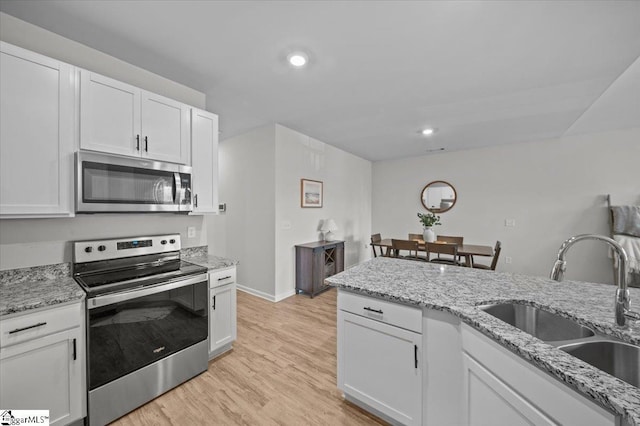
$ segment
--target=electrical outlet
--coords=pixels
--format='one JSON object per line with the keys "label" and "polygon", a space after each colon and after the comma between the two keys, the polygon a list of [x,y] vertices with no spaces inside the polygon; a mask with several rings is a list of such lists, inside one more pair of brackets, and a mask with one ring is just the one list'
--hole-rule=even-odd
{"label": "electrical outlet", "polygon": [[507,257],[509,256],[505,257],[505,263],[507,264],[511,264],[512,262],[512,257]]}
{"label": "electrical outlet", "polygon": [[196,228],[191,226],[187,228],[187,237],[190,238],[195,238],[196,236]]}
{"label": "electrical outlet", "polygon": [[505,219],[505,227],[514,227],[516,226],[515,219]]}

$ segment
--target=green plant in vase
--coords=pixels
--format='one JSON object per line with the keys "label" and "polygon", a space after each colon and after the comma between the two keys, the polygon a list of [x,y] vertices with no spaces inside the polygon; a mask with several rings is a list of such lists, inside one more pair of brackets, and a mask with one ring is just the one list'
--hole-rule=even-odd
{"label": "green plant in vase", "polygon": [[432,228],[432,227],[436,225],[440,225],[440,216],[430,213],[425,214],[421,213],[416,213],[424,229],[423,232],[423,240],[426,242],[435,242],[436,236]]}

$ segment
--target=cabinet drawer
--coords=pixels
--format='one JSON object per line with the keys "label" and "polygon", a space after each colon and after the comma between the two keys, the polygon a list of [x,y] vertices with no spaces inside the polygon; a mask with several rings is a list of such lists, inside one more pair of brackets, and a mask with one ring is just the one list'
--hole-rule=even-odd
{"label": "cabinet drawer", "polygon": [[13,317],[5,317],[0,320],[0,347],[5,347],[80,326],[84,320],[84,312],[82,308],[82,303],[76,303],[54,308],[44,309]]}
{"label": "cabinet drawer", "polygon": [[210,288],[214,288],[236,282],[236,267],[219,270],[211,271],[209,274],[209,282]]}
{"label": "cabinet drawer", "polygon": [[339,290],[338,297],[338,309],[399,327],[419,333],[422,333],[422,309],[408,306],[397,303],[389,302],[380,299],[369,297],[347,292],[343,290]]}

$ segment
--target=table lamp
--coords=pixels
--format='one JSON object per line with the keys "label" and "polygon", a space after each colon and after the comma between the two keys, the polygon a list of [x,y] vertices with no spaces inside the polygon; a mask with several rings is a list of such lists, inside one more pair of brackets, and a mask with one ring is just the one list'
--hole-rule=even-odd
{"label": "table lamp", "polygon": [[333,239],[332,232],[333,232],[339,229],[338,228],[334,220],[332,219],[328,219],[324,220],[323,224],[320,230],[324,233],[324,240],[327,241],[332,241]]}

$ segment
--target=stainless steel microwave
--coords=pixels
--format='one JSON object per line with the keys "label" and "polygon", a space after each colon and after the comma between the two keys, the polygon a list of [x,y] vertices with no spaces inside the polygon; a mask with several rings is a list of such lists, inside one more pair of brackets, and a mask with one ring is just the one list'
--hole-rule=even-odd
{"label": "stainless steel microwave", "polygon": [[187,213],[193,210],[191,190],[192,178],[192,167],[144,159],[129,158],[115,155],[85,152],[76,152],[76,187],[76,213],[114,213],[137,212],[164,212]]}

